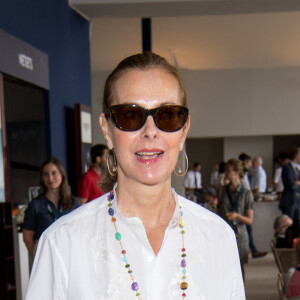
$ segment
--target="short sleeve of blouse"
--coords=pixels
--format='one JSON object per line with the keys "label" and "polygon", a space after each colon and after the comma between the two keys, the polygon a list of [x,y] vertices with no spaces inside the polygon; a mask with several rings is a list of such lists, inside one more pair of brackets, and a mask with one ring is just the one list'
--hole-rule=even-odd
{"label": "short sleeve of blouse", "polygon": [[254,200],[253,196],[252,191],[248,190],[245,190],[245,197],[246,195],[245,200],[245,210],[253,210],[254,208]]}
{"label": "short sleeve of blouse", "polygon": [[29,230],[36,231],[36,218],[37,204],[36,200],[32,200],[29,204],[25,212],[23,227],[25,229]]}

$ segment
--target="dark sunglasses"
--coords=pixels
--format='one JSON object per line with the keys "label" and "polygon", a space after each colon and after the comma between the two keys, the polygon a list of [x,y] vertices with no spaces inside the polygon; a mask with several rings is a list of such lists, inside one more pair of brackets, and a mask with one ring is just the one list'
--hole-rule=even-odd
{"label": "dark sunglasses", "polygon": [[179,130],[183,127],[187,120],[189,112],[187,108],[183,106],[177,105],[167,105],[152,109],[148,110],[135,104],[123,104],[111,106],[106,112],[106,115],[111,117],[114,124],[117,128],[123,131],[137,131],[143,127],[149,115],[153,117],[155,125],[162,131],[167,132],[174,132]]}

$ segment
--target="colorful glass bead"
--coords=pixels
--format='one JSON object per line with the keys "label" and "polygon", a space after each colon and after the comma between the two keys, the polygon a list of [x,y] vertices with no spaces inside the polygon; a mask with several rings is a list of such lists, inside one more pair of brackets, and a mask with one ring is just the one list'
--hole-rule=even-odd
{"label": "colorful glass bead", "polygon": [[186,269],[183,269],[182,272],[182,274],[186,274]]}
{"label": "colorful glass bead", "polygon": [[108,202],[108,207],[111,207],[112,205],[111,201],[109,204]]}
{"label": "colorful glass bead", "polygon": [[136,293],[136,296],[140,296],[140,293]]}
{"label": "colorful glass bead", "polygon": [[111,220],[114,224],[116,222],[116,218],[114,217],[112,217]]}
{"label": "colorful glass bead", "polygon": [[182,218],[181,218],[178,223],[179,227],[182,228],[184,227],[184,222]]}
{"label": "colorful glass bead", "polygon": [[180,256],[185,257],[186,257],[186,254],[184,253]]}
{"label": "colorful glass bead", "polygon": [[126,250],[122,250],[121,252],[122,254],[126,254]]}
{"label": "colorful glass bead", "polygon": [[125,267],[125,268],[129,268],[130,266],[130,264],[126,264]]}
{"label": "colorful glass bead", "polygon": [[115,236],[116,240],[120,241],[121,239],[121,234],[118,232],[116,232]]}
{"label": "colorful glass bead", "polygon": [[109,200],[107,201],[112,201],[114,199],[114,195],[112,191],[111,190],[110,194],[109,194],[107,199]]}
{"label": "colorful glass bead", "polygon": [[133,291],[137,291],[139,288],[139,286],[137,282],[133,282],[131,286],[131,287]]}
{"label": "colorful glass bead", "polygon": [[186,232],[183,230],[182,229],[181,234],[184,234]]}
{"label": "colorful glass bead", "polygon": [[181,267],[185,268],[186,266],[186,262],[183,258],[181,262]]}
{"label": "colorful glass bead", "polygon": [[183,290],[186,290],[188,287],[188,283],[187,282],[183,282],[180,284],[180,288]]}
{"label": "colorful glass bead", "polygon": [[113,208],[110,207],[108,210],[109,215],[112,216],[114,215],[114,211]]}
{"label": "colorful glass bead", "polygon": [[184,293],[183,292],[182,297],[186,297],[186,294]]}
{"label": "colorful glass bead", "polygon": [[127,262],[128,260],[129,259],[125,256],[123,259],[124,262]]}
{"label": "colorful glass bead", "polygon": [[182,252],[185,252],[187,250],[184,248],[182,248]]}

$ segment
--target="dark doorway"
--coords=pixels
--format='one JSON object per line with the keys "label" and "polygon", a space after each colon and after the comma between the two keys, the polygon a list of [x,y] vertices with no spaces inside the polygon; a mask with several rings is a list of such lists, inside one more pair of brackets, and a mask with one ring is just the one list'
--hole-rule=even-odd
{"label": "dark doorway", "polygon": [[47,92],[40,88],[17,79],[3,75],[4,97],[5,120],[6,130],[7,154],[8,193],[9,200],[14,208],[22,204],[27,204],[29,199],[29,187],[39,186],[39,170],[40,166],[47,156],[47,130],[46,126]]}

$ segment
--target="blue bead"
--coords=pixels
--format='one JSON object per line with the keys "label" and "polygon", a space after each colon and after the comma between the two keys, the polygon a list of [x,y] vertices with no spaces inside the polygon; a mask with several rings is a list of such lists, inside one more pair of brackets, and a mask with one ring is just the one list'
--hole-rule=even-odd
{"label": "blue bead", "polygon": [[112,201],[114,198],[114,194],[112,193],[113,194],[109,194],[108,197],[108,201]]}
{"label": "blue bead", "polygon": [[183,214],[184,213],[180,212],[181,216],[183,216]]}
{"label": "blue bead", "polygon": [[109,215],[112,216],[114,215],[114,211],[113,208],[110,207],[108,210]]}
{"label": "blue bead", "polygon": [[186,274],[186,269],[183,269],[182,272],[182,274]]}
{"label": "blue bead", "polygon": [[128,260],[129,259],[125,256],[123,259],[124,262],[127,262]]}

